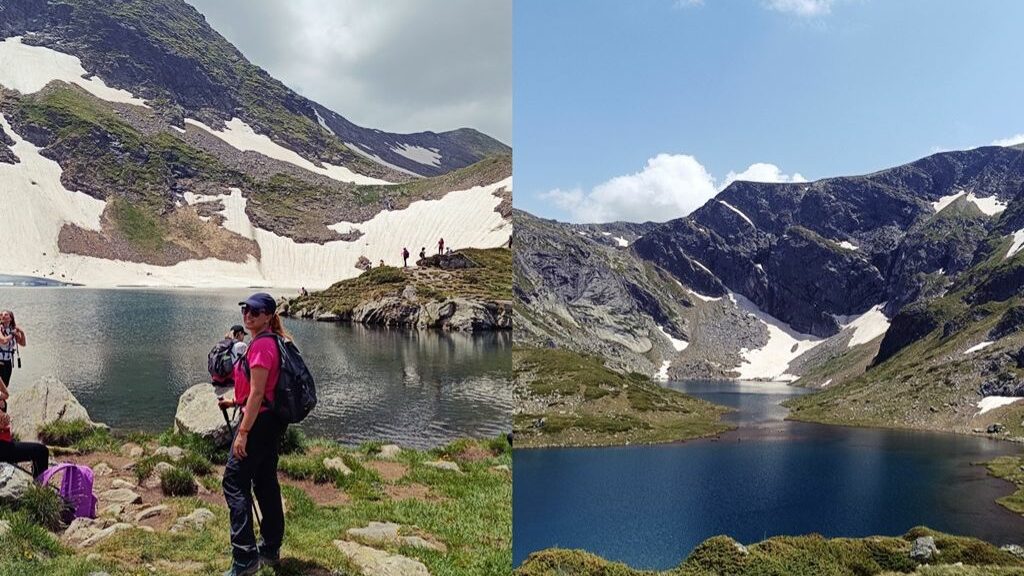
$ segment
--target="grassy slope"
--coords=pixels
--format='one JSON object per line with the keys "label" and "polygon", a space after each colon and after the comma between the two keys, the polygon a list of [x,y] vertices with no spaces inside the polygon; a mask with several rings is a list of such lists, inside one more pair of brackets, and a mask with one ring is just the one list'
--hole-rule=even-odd
{"label": "grassy slope", "polygon": [[987,467],[990,474],[1013,483],[1018,487],[1015,493],[997,500],[999,504],[1010,510],[1024,516],[1024,457],[1003,456],[988,463]]}
{"label": "grassy slope", "polygon": [[[1024,574],[1024,560],[980,540],[947,535],[924,528],[914,528],[902,537],[875,537],[855,539],[840,538],[826,539],[818,535],[774,537],[747,547],[747,555],[741,552],[736,542],[725,536],[717,536],[704,541],[676,568],[662,572],[637,571],[619,563],[611,563],[581,551],[550,549],[531,555],[515,573],[519,576],[558,576],[571,574],[575,576],[726,576],[867,576],[910,573],[923,574],[999,575]],[[921,536],[933,536],[940,553],[930,566],[922,566],[908,556],[914,539]]]}
{"label": "grassy slope", "polygon": [[400,295],[408,284],[415,287],[418,298],[438,301],[456,297],[494,301],[511,301],[512,252],[505,248],[465,249],[459,251],[480,266],[472,268],[444,270],[437,268],[413,268],[377,267],[367,271],[357,277],[339,282],[324,290],[291,301],[290,310],[315,307],[344,316],[361,303],[375,300],[383,297]]}
{"label": "grassy slope", "polygon": [[[332,541],[344,538],[345,529],[364,526],[371,521],[390,521],[418,528],[436,536],[448,546],[447,554],[404,547],[392,550],[424,562],[432,575],[507,575],[511,561],[511,475],[491,468],[497,464],[511,465],[511,449],[501,437],[490,441],[463,440],[429,452],[404,450],[397,460],[409,470],[400,480],[386,480],[364,463],[377,449],[371,444],[358,449],[346,448],[329,441],[298,442],[303,448],[283,457],[279,466],[281,478],[309,479],[337,487],[351,498],[351,503],[334,506],[318,506],[303,490],[293,486],[282,486],[287,506],[285,541],[278,575],[329,574],[351,569]],[[12,533],[0,539],[0,576],[85,576],[92,573],[173,575],[185,573],[218,576],[229,564],[228,517],[225,505],[211,505],[191,496],[164,499],[178,518],[201,506],[212,510],[216,518],[202,530],[173,534],[160,530],[151,533],[134,529],[121,532],[89,550],[75,550],[60,544],[59,537],[29,519],[28,511],[0,508],[0,518],[11,522]],[[166,434],[158,438],[135,434],[119,439],[103,431],[78,439],[73,445],[81,451],[116,454],[126,439],[141,444],[182,445],[188,452],[187,460],[202,462],[222,461],[226,456],[193,437]],[[389,487],[415,484],[426,486],[435,497],[397,500],[386,495]],[[324,457],[340,456],[354,472],[345,477],[322,466]],[[458,462],[464,473],[458,475],[422,465],[440,457]],[[220,479],[216,472],[196,478],[214,493],[218,492]],[[180,572],[174,564],[197,563],[199,571]]]}
{"label": "grassy slope", "polygon": [[[727,409],[659,386],[646,376],[634,373],[625,375],[607,369],[599,359],[565,350],[518,348],[513,351],[517,404],[523,412],[515,414],[513,423],[517,447],[607,445],[669,442],[714,435],[730,428],[718,419]],[[534,425],[543,418],[543,426]]]}

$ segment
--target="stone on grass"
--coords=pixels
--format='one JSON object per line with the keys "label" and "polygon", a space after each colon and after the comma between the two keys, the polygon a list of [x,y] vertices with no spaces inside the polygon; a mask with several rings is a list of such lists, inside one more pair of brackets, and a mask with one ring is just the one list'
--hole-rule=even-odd
{"label": "stone on grass", "polygon": [[5,463],[0,463],[0,503],[15,503],[22,497],[34,481],[31,475],[20,468],[11,464]]}
{"label": "stone on grass", "polygon": [[1024,559],[1024,547],[1017,545],[1012,544],[1008,545],[1005,545],[1000,548],[1000,550],[1007,552],[1011,554],[1020,558]]}
{"label": "stone on grass", "polygon": [[924,562],[930,560],[940,553],[936,546],[934,538],[930,536],[923,537],[918,537],[914,542],[910,554],[911,559],[920,562]]}
{"label": "stone on grass", "polygon": [[398,446],[393,444],[389,444],[381,447],[379,452],[377,455],[378,458],[386,460],[391,460],[396,459],[401,451],[401,448]]}
{"label": "stone on grass", "polygon": [[10,524],[7,520],[0,520],[0,539],[9,533],[11,529]]}
{"label": "stone on grass", "polygon": [[126,489],[133,489],[137,487],[137,483],[133,481],[126,480],[121,478],[116,478],[111,482],[111,487],[117,489],[117,488]]}
{"label": "stone on grass", "polygon": [[429,576],[429,572],[424,564],[418,561],[398,554],[393,554],[353,542],[337,540],[333,543],[361,572],[365,576]]}
{"label": "stone on grass", "polygon": [[180,433],[193,433],[212,441],[219,447],[226,447],[230,444],[231,438],[229,427],[224,417],[224,412],[217,406],[217,396],[224,393],[225,389],[216,388],[209,383],[204,382],[193,386],[186,390],[180,397],[175,417],[174,430]]}
{"label": "stone on grass", "polygon": [[100,462],[93,468],[93,472],[94,476],[106,476],[114,472],[110,465],[105,462]]}
{"label": "stone on grass", "polygon": [[113,504],[126,504],[141,503],[142,499],[140,495],[130,489],[119,488],[105,491],[99,495],[99,500],[105,502]]}
{"label": "stone on grass", "polygon": [[168,530],[173,533],[178,533],[190,529],[201,530],[205,525],[215,517],[211,511],[205,508],[198,508],[189,515],[178,519],[175,524]]}
{"label": "stone on grass", "polygon": [[133,528],[132,524],[124,523],[118,523],[101,530],[80,543],[77,547],[84,548],[88,548],[108,538],[117,532]]}
{"label": "stone on grass", "polygon": [[165,505],[157,505],[143,510],[137,513],[135,517],[135,522],[137,523],[150,518],[160,515],[169,508]]}
{"label": "stone on grass", "polygon": [[175,446],[163,446],[154,451],[154,456],[166,456],[172,461],[176,462],[185,457],[185,451],[181,447]]}
{"label": "stone on grass", "polygon": [[326,458],[323,462],[326,469],[339,471],[344,476],[351,475],[352,471],[339,456],[334,458]]}
{"label": "stone on grass", "polygon": [[418,536],[406,536],[400,535],[401,526],[395,523],[387,522],[371,522],[364,528],[352,528],[346,531],[346,536],[370,545],[379,546],[385,545],[406,546],[429,549],[444,552],[447,548],[442,544],[435,543]]}
{"label": "stone on grass", "polygon": [[459,467],[457,463],[448,461],[434,461],[430,462],[425,462],[424,465],[430,467],[438,469],[451,471],[456,472],[461,472],[461,468]]}
{"label": "stone on grass", "polygon": [[12,433],[27,442],[38,442],[38,428],[58,421],[71,421],[82,420],[95,427],[106,427],[105,425],[92,422],[85,408],[81,405],[68,388],[53,376],[45,376],[31,385],[12,390],[8,402],[12,425]]}
{"label": "stone on grass", "polygon": [[121,447],[120,451],[122,455],[132,458],[138,458],[144,455],[144,449],[140,446],[134,443],[127,443]]}

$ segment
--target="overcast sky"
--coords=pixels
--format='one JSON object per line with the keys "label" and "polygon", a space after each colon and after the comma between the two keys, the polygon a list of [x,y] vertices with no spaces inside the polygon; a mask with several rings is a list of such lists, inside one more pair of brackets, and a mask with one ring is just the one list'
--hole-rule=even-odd
{"label": "overcast sky", "polygon": [[186,0],[204,15],[211,26],[237,47],[253,63],[261,67],[295,91],[335,111],[358,125],[393,132],[445,131],[463,127],[474,128],[511,145],[512,139],[512,1],[506,0]]}

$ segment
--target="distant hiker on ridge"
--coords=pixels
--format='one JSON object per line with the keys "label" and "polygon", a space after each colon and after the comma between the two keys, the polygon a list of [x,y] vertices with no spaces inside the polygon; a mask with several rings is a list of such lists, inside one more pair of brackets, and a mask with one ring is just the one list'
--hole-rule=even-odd
{"label": "distant hiker on ridge", "polygon": [[440,255],[444,253],[444,239],[440,238],[438,242],[438,254]]}
{"label": "distant hiker on ridge", "polygon": [[419,258],[422,259],[426,258],[425,249],[425,247],[421,247],[420,253],[419,254]]}
{"label": "distant hiker on ridge", "polygon": [[383,259],[381,259],[379,263],[379,267],[384,267],[385,265],[385,263]]}
{"label": "distant hiker on ridge", "polygon": [[403,263],[403,267],[408,267],[408,263],[407,262],[410,254],[407,248],[408,247],[403,247],[402,252]]}
{"label": "distant hiker on ridge", "polygon": [[308,291],[304,288],[306,287],[301,287],[300,291],[300,295],[303,296],[308,296]]}

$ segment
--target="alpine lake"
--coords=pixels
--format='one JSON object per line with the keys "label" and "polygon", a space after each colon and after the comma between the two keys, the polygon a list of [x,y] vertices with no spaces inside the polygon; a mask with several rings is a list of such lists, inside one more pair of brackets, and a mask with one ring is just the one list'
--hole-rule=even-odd
{"label": "alpine lake", "polygon": [[1024,544],[1024,519],[995,503],[996,499],[1013,492],[1012,484],[989,476],[982,463],[1002,455],[1022,453],[1021,446],[985,438],[925,432],[818,425],[784,420],[787,410],[779,403],[805,390],[772,383],[690,381],[667,384],[679,391],[736,409],[725,418],[739,427],[716,438],[661,445],[593,448],[520,449],[514,451],[513,561],[518,567],[530,553],[551,547],[582,549],[638,569],[668,569],[676,566],[703,540],[723,533],[747,545],[773,536],[818,533],[826,537],[896,536],[919,524],[952,534],[977,537],[996,544]]}
{"label": "alpine lake", "polygon": [[[180,394],[193,385],[210,381],[206,355],[234,324],[242,324],[238,302],[257,290],[294,297],[268,289],[93,289],[81,287],[7,287],[0,288],[0,309],[11,309],[27,337],[27,345],[21,349],[22,367],[14,369],[11,385],[15,390],[50,374],[66,385],[94,419],[116,429],[160,432],[172,428]],[[508,432],[511,427],[511,332],[468,334],[388,328],[285,318],[284,322],[316,380],[319,403],[316,408],[299,427],[307,434],[350,444],[373,441],[428,449],[464,437],[487,438]]]}

